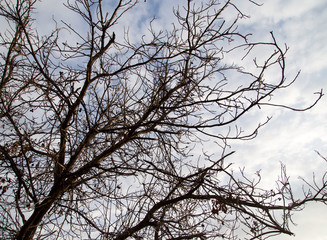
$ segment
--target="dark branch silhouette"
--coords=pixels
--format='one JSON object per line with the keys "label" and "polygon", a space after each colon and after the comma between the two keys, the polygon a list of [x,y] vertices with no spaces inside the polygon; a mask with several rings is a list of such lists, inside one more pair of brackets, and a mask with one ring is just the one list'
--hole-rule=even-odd
{"label": "dark branch silhouette", "polygon": [[[237,127],[237,121],[251,110],[267,105],[298,110],[291,106],[274,104],[271,99],[274,92],[287,87],[292,83],[285,80],[285,54],[287,50],[280,47],[272,33],[270,42],[251,42],[247,33],[238,32],[237,21],[247,16],[229,1],[189,1],[173,11],[176,18],[170,31],[155,30],[154,21],[149,22],[149,33],[135,42],[130,39],[127,29],[123,34],[123,16],[131,14],[139,2],[132,0],[121,0],[110,10],[104,1],[75,0],[67,2],[66,7],[85,25],[83,32],[66,22],[46,36],[39,36],[34,19],[36,1],[26,0],[11,1],[3,0],[0,4],[0,16],[10,26],[1,36],[0,127],[0,239],[219,239],[236,239],[238,229],[242,228],[247,239],[260,239],[278,234],[292,234],[289,225],[293,211],[301,210],[306,202],[315,201],[326,202],[326,180],[325,175],[321,184],[305,182],[306,190],[302,199],[295,199],[284,168],[276,189],[260,189],[259,184],[261,176],[249,177],[243,170],[238,178],[230,168],[228,145],[235,139],[250,139],[256,136],[259,129],[271,119],[245,132]],[[229,63],[228,59],[240,50],[244,53],[238,58],[249,59],[254,51],[268,53],[264,61],[254,60],[252,66],[244,67]],[[236,16],[231,21],[223,18],[226,10],[234,10]],[[208,153],[205,146],[210,143],[216,146],[215,154]],[[65,39],[61,33],[68,30],[73,40]],[[270,79],[264,74],[271,69],[277,72]],[[316,101],[303,111],[313,107],[322,95],[320,91]]]}

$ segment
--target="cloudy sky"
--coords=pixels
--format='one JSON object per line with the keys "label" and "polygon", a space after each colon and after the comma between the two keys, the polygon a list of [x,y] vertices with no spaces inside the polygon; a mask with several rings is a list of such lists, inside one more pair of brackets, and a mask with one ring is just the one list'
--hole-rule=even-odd
{"label": "cloudy sky", "polygon": [[[258,39],[269,37],[269,31],[273,31],[276,38],[280,43],[286,43],[290,48],[287,56],[287,70],[290,77],[295,75],[297,71],[301,70],[301,74],[294,85],[275,96],[275,101],[297,107],[304,107],[310,104],[314,99],[313,93],[322,89],[327,90],[327,48],[326,44],[327,34],[327,2],[323,0],[306,1],[302,0],[266,0],[261,7],[254,7],[242,0],[242,7],[252,17],[244,23]],[[327,100],[325,96],[314,108],[305,112],[293,112],[286,109],[267,108],[263,109],[273,118],[270,123],[263,128],[256,139],[234,145],[234,149],[237,151],[234,157],[236,163],[240,158],[250,172],[259,169],[267,184],[273,184],[279,173],[280,162],[286,164],[287,171],[294,186],[293,190],[301,192],[301,182],[297,177],[302,176],[308,179],[312,179],[312,173],[316,172],[317,179],[327,170],[326,163],[317,156],[315,150],[320,152],[323,156],[327,156],[327,126],[326,122],[327,114]],[[303,212],[295,213],[294,220],[297,225],[291,228],[296,236],[292,237],[282,236],[275,238],[279,240],[295,239],[300,240],[311,239],[322,240],[327,238],[327,206],[310,204]],[[256,116],[251,116],[250,121]]]}
{"label": "cloudy sky", "polygon": [[[262,0],[258,2],[263,4],[260,8],[246,0],[233,0],[242,11],[252,17],[242,22],[240,27],[253,33],[253,39],[262,40],[269,40],[271,30],[279,43],[285,43],[290,47],[287,57],[287,76],[293,78],[300,69],[301,73],[295,84],[275,95],[274,102],[296,107],[306,107],[316,99],[314,93],[323,89],[327,92],[327,39],[327,0]],[[250,174],[260,169],[266,185],[273,186],[280,172],[280,163],[286,164],[288,173],[296,191],[301,192],[301,182],[297,177],[302,176],[308,179],[312,178],[312,173],[316,172],[317,180],[327,168],[326,163],[319,157],[315,151],[319,151],[323,156],[327,156],[327,97],[324,97],[314,108],[305,112],[293,112],[289,110],[267,107],[263,107],[261,111],[250,115],[244,119],[243,125],[256,123],[268,116],[272,117],[270,123],[263,128],[256,139],[244,142],[236,142],[231,146],[237,153],[229,160],[235,163],[235,167],[244,165]],[[327,206],[321,205],[308,205],[303,212],[295,214],[294,220],[298,225],[291,228],[295,233],[295,237],[280,236],[274,239],[281,240],[293,239],[300,240],[312,239],[323,240],[327,235]],[[136,22],[140,33],[147,28],[147,20],[155,15],[157,17],[156,26],[162,28],[169,27],[173,17],[171,10],[173,5],[185,3],[187,0],[149,0],[145,3],[141,0],[133,15],[125,18],[124,25],[134,27]],[[38,19],[41,27],[45,33],[53,23],[49,19],[53,14],[57,20],[62,18],[84,29],[71,14],[66,12],[56,0],[44,0],[38,6]],[[107,0],[112,4],[115,0]]]}

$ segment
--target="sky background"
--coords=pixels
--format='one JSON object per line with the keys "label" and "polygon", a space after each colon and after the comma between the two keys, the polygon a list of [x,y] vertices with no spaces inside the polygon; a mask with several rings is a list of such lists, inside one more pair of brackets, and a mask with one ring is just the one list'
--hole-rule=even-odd
{"label": "sky background", "polygon": [[[251,17],[245,24],[259,39],[268,37],[269,31],[273,31],[277,41],[286,43],[290,49],[286,56],[288,76],[295,76],[296,72],[301,70],[301,74],[295,84],[276,95],[274,100],[291,106],[304,107],[314,100],[313,93],[318,91],[322,88],[326,90],[327,82],[326,76],[327,70],[327,63],[326,59],[327,53],[326,41],[327,37],[326,25],[327,19],[327,2],[318,0],[312,1],[299,1],[287,0],[281,1],[272,0],[263,2],[263,7],[249,7],[244,4],[244,8]],[[286,165],[290,180],[294,185],[293,190],[301,192],[301,181],[297,177],[302,176],[308,179],[312,179],[312,173],[316,172],[317,180],[326,170],[326,163],[317,156],[315,150],[320,152],[323,156],[327,156],[327,126],[326,121],[327,113],[326,96],[314,108],[305,112],[293,112],[286,109],[264,108],[273,119],[260,132],[258,137],[251,141],[241,143],[233,146],[237,151],[234,157],[236,161],[240,158],[250,172],[261,168],[261,174],[267,184],[273,184],[279,173],[279,166],[280,162]],[[279,240],[295,239],[299,240],[310,239],[324,240],[327,235],[327,206],[311,204],[303,211],[294,215],[294,221],[298,225],[291,227],[296,237],[279,236],[275,238]]]}
{"label": "sky background", "polygon": [[[282,45],[286,43],[290,48],[287,54],[287,75],[291,80],[301,69],[301,73],[295,84],[275,95],[274,102],[296,107],[306,107],[315,101],[316,97],[313,93],[323,89],[327,92],[327,41],[327,0],[275,0],[257,1],[263,4],[260,8],[246,0],[232,1],[245,13],[251,17],[241,22],[240,28],[253,33],[252,39],[266,41],[271,39],[270,31],[274,32],[275,39]],[[290,180],[294,185],[293,190],[300,194],[302,181],[297,177],[301,176],[310,180],[315,171],[317,180],[327,170],[327,164],[319,157],[315,151],[319,151],[323,156],[327,156],[327,126],[326,122],[327,114],[327,97],[323,97],[321,101],[312,109],[305,112],[295,112],[285,109],[264,107],[260,110],[247,115],[243,120],[243,128],[254,126],[259,122],[265,120],[266,116],[271,116],[272,120],[259,133],[258,137],[253,140],[244,142],[234,142],[231,149],[237,152],[228,160],[235,163],[234,168],[245,166],[248,173],[254,173],[261,169],[264,185],[273,187],[280,173],[280,163],[286,164]],[[170,27],[173,20],[172,6],[185,3],[187,0],[149,0],[145,3],[141,0],[139,6],[135,9],[133,14],[124,18],[124,24],[139,33],[131,36],[137,39],[147,28],[149,19],[156,16],[157,20],[155,23],[158,28]],[[283,240],[293,239],[300,240],[326,240],[327,232],[327,206],[321,204],[317,205],[310,204],[303,212],[295,213],[294,220],[297,225],[290,228],[297,235],[294,237],[280,236],[272,239]],[[37,5],[39,31],[45,33],[54,26],[51,20],[52,15],[56,20],[65,19],[82,30],[84,26],[61,6],[62,1],[50,0],[44,0]],[[112,3],[117,1],[109,0],[104,2]]]}
{"label": "sky background", "polygon": [[[310,104],[314,99],[313,93],[322,89],[327,90],[327,81],[326,77],[327,71],[327,49],[326,45],[327,33],[327,1],[322,1],[268,0],[260,7],[253,7],[242,1],[245,10],[251,17],[245,24],[258,39],[269,37],[269,31],[273,31],[278,42],[287,44],[290,49],[286,56],[287,71],[289,76],[295,76],[296,72],[301,70],[301,74],[295,84],[276,95],[274,100],[291,106],[304,107]],[[327,156],[327,126],[326,122],[327,112],[327,100],[324,96],[321,101],[312,109],[305,112],[293,112],[287,109],[267,108],[263,109],[273,119],[260,132],[256,139],[232,146],[237,151],[234,157],[236,162],[240,157],[250,173],[262,168],[261,173],[267,185],[273,184],[280,172],[279,168],[280,162],[286,165],[290,180],[294,186],[293,191],[301,192],[301,181],[297,178],[301,176],[307,179],[312,179],[312,173],[316,172],[316,179],[320,180],[320,176],[326,171],[326,163],[317,156],[315,150],[320,152],[323,156]],[[294,221],[298,225],[291,227],[296,237],[280,236],[272,239],[285,240],[291,239],[302,240],[308,239],[323,240],[327,238],[327,206],[322,204],[309,204],[304,211],[294,215]]]}

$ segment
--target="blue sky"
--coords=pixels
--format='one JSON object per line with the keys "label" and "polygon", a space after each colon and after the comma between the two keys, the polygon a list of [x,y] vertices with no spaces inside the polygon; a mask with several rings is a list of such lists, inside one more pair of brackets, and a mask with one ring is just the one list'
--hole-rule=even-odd
{"label": "blue sky", "polygon": [[[274,102],[297,107],[305,107],[314,101],[316,97],[313,93],[323,89],[327,90],[327,63],[326,59],[327,53],[326,41],[327,37],[327,2],[323,0],[272,0],[260,1],[263,5],[258,7],[246,0],[235,1],[240,9],[252,17],[241,22],[240,27],[253,33],[252,39],[266,41],[271,37],[269,32],[273,31],[278,42],[282,44],[286,43],[290,48],[287,56],[287,76],[291,79],[301,69],[301,73],[295,84],[275,95]],[[327,126],[326,122],[327,116],[327,100],[325,96],[314,108],[305,112],[293,112],[286,109],[263,107],[261,111],[252,112],[242,120],[243,128],[254,126],[260,121],[264,121],[267,116],[272,116],[270,123],[261,129],[257,138],[250,141],[233,143],[232,147],[237,153],[228,160],[235,163],[234,168],[244,165],[249,173],[254,173],[260,169],[266,186],[273,186],[280,172],[280,162],[286,164],[288,173],[296,191],[301,192],[301,182],[298,177],[312,178],[312,173],[317,172],[317,180],[326,169],[326,162],[319,158],[315,151],[319,151],[323,156],[327,156]],[[131,36],[136,39],[146,31],[148,22],[146,22],[156,15],[157,21],[153,23],[156,28],[162,28],[171,27],[170,23],[174,20],[171,8],[177,4],[187,2],[183,0],[149,0],[145,3],[141,0],[139,6],[135,8],[133,14],[123,18],[123,26],[131,28]],[[295,214],[294,221],[299,225],[290,227],[295,232],[296,237],[279,236],[273,239],[283,240],[292,239],[303,240],[308,239],[323,240],[327,233],[327,206],[321,205],[309,205],[303,212]],[[58,3],[64,1],[50,0],[45,0],[39,4],[38,15],[41,25],[40,31],[46,32],[54,24],[50,19],[53,14],[57,20],[62,18],[83,29],[82,25]]]}

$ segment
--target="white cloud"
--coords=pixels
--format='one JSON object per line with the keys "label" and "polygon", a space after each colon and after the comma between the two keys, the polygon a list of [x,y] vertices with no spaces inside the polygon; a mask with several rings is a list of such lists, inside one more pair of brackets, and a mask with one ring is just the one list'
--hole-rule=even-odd
{"label": "white cloud", "polygon": [[[297,82],[288,89],[283,90],[274,97],[273,102],[288,104],[296,107],[307,106],[315,100],[312,93],[327,87],[326,75],[327,71],[327,49],[326,45],[327,33],[325,27],[327,20],[327,5],[325,1],[316,1],[276,0],[274,1],[264,1],[263,7],[249,7],[248,3],[242,2],[243,10],[250,13],[251,19],[244,21],[244,28],[253,32],[255,39],[269,39],[269,31],[273,31],[277,40],[281,43],[287,43],[290,49],[287,55],[287,68],[288,76],[294,76],[298,70],[302,70]],[[262,175],[265,176],[264,183],[271,186],[277,178],[280,160],[287,165],[287,170],[296,189],[300,189],[301,183],[296,177],[302,176],[310,180],[313,172],[317,172],[317,180],[326,169],[326,163],[318,157],[314,150],[320,151],[323,155],[327,155],[327,130],[326,119],[327,115],[326,98],[323,98],[316,107],[306,112],[292,112],[288,110],[280,110],[272,108],[265,108],[266,113],[273,116],[272,121],[263,128],[255,140],[235,145],[236,153],[233,157],[235,162],[242,158],[240,165],[245,164],[252,171],[262,168]],[[293,239],[301,240],[310,239],[323,239],[327,236],[326,219],[327,209],[325,205],[318,205],[310,204],[305,211],[295,214],[294,219],[298,226],[292,227],[297,237],[279,236],[276,240]],[[255,114],[245,121],[256,120]]]}

